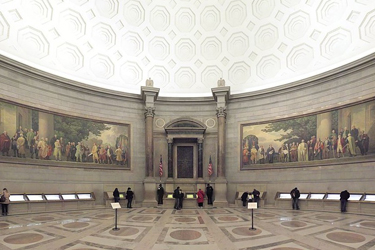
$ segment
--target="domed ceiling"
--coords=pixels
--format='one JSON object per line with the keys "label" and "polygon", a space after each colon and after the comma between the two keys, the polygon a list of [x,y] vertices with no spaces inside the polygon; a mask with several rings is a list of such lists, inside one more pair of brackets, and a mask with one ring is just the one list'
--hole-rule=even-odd
{"label": "domed ceiling", "polygon": [[218,79],[223,78],[231,89],[232,94],[255,91],[285,84],[324,72],[374,52],[375,44],[375,0],[186,0],[13,0],[0,0],[0,53],[8,57],[53,74],[94,86],[130,93],[140,94],[140,88],[149,77],[153,79],[155,87],[160,88],[160,95],[178,97],[211,96],[211,88],[216,87]]}

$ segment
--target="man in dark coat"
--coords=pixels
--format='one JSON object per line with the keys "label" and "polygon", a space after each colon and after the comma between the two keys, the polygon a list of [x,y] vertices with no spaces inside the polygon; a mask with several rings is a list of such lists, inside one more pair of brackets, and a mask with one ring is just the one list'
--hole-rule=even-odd
{"label": "man in dark coat", "polygon": [[296,186],[290,193],[293,203],[292,204],[293,209],[299,210],[299,206],[298,201],[299,203],[300,193]]}
{"label": "man in dark coat", "polygon": [[159,187],[157,189],[158,205],[159,205],[163,204],[164,188],[163,189],[162,184],[159,184]]}
{"label": "man in dark coat", "polygon": [[340,195],[341,211],[342,212],[347,212],[346,209],[347,204],[348,200],[350,197],[350,193],[346,190],[345,190],[341,192]]}
{"label": "man in dark coat", "polygon": [[132,208],[132,202],[134,195],[134,194],[130,187],[128,187],[126,195],[126,199],[128,200],[127,204],[127,208]]}
{"label": "man in dark coat", "polygon": [[115,188],[114,192],[113,190],[114,201],[115,203],[119,202],[120,198],[120,196],[118,188]]}
{"label": "man in dark coat", "polygon": [[257,202],[257,208],[259,208],[260,198],[260,192],[258,190],[254,189],[252,193],[253,197],[253,201],[256,202]]}
{"label": "man in dark coat", "polygon": [[173,196],[173,197],[175,200],[174,210],[175,209],[179,210],[180,209],[179,206],[180,208],[179,204],[180,200],[179,198],[180,192],[179,188],[180,189],[178,186],[174,191]]}
{"label": "man in dark coat", "polygon": [[207,184],[206,190],[206,194],[208,199],[208,205],[213,205],[213,201],[212,199],[214,190],[210,184]]}
{"label": "man in dark coat", "polygon": [[185,194],[183,192],[181,188],[179,191],[179,197],[178,195],[179,201],[179,209],[182,209],[183,207],[183,202]]}
{"label": "man in dark coat", "polygon": [[248,201],[249,192],[244,192],[241,197],[242,203],[243,201],[243,205],[245,208]]}

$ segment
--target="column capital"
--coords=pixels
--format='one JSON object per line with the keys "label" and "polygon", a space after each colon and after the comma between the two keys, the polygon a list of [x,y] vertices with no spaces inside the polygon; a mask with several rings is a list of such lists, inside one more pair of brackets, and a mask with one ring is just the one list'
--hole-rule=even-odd
{"label": "column capital", "polygon": [[198,138],[197,141],[198,143],[202,144],[204,140],[203,138]]}
{"label": "column capital", "polygon": [[173,138],[167,138],[167,142],[168,144],[172,144],[173,142]]}
{"label": "column capital", "polygon": [[218,118],[221,117],[227,118],[226,117],[226,107],[218,107],[216,110],[216,114]]}
{"label": "column capital", "polygon": [[145,107],[145,118],[150,117],[152,117],[153,118],[155,114],[155,108],[153,107]]}

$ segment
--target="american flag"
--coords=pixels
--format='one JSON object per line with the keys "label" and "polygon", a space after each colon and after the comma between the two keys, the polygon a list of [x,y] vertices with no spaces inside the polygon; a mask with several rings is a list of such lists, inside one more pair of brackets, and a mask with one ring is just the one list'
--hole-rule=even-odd
{"label": "american flag", "polygon": [[160,156],[159,171],[159,176],[162,177],[163,173],[162,157],[162,156],[161,154]]}
{"label": "american flag", "polygon": [[208,174],[210,177],[213,173],[213,170],[211,156],[210,154],[210,158],[208,168]]}

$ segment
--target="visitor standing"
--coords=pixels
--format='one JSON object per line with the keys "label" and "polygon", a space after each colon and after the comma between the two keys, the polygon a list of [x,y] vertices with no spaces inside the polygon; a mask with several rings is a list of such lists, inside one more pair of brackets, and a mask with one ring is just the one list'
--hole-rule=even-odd
{"label": "visitor standing", "polygon": [[341,213],[342,212],[347,212],[346,208],[348,200],[350,197],[350,193],[346,190],[345,190],[341,192],[340,195]]}
{"label": "visitor standing", "polygon": [[178,209],[180,209],[179,206],[179,200],[180,202],[179,195],[179,191],[180,187],[179,186],[174,190],[173,197],[175,200],[174,209],[180,210]]}
{"label": "visitor standing", "polygon": [[115,190],[113,192],[114,202],[119,202],[120,198],[119,196],[120,196],[118,189],[119,188],[115,188]]}
{"label": "visitor standing", "polygon": [[197,193],[197,202],[199,207],[201,208],[203,207],[204,197],[205,194],[204,193],[200,188],[199,191]]}
{"label": "visitor standing", "polygon": [[253,201],[257,203],[257,208],[261,207],[259,206],[260,200],[260,192],[258,190],[254,189],[252,193],[253,197]]}
{"label": "visitor standing", "polygon": [[158,188],[157,189],[158,205],[159,205],[163,204],[164,188],[163,189],[162,184],[159,184]]}
{"label": "visitor standing", "polygon": [[292,202],[292,208],[298,210],[299,210],[299,203],[298,205],[300,194],[300,193],[296,186],[290,193],[292,200],[293,204]]}
{"label": "visitor standing", "polygon": [[208,200],[208,205],[213,205],[213,198],[212,200],[214,190],[212,186],[209,184],[207,184],[206,191],[207,196]]}
{"label": "visitor standing", "polygon": [[3,192],[0,199],[1,199],[2,210],[2,214],[3,216],[7,216],[8,214],[8,208],[10,201],[9,196],[10,198],[10,194],[6,188],[5,189],[4,187]]}
{"label": "visitor standing", "polygon": [[132,191],[130,187],[128,187],[126,195],[126,199],[128,200],[127,204],[127,208],[132,208],[132,201],[134,196],[134,192]]}

